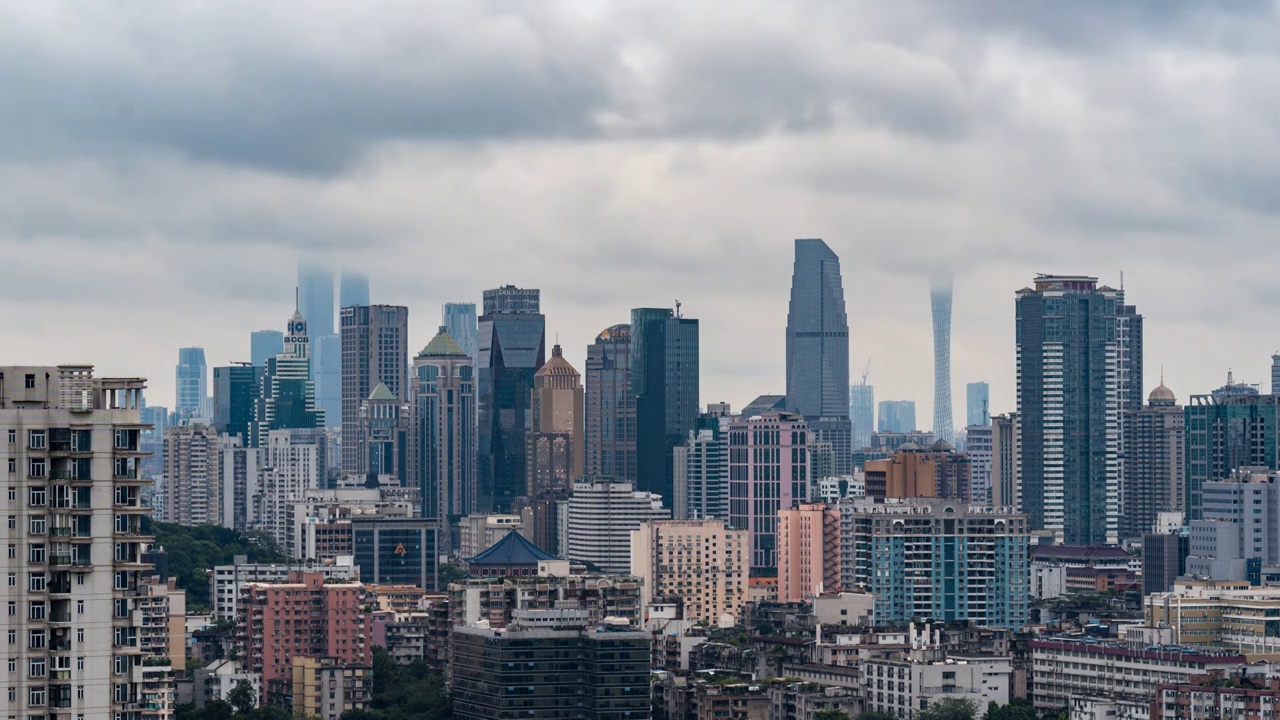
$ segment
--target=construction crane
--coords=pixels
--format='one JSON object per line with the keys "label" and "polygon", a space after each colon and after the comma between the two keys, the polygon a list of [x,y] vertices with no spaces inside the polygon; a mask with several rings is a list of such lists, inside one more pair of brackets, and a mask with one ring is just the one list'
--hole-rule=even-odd
{"label": "construction crane", "polygon": [[863,373],[861,377],[861,385],[866,387],[867,383],[870,369],[871,359],[869,358]]}

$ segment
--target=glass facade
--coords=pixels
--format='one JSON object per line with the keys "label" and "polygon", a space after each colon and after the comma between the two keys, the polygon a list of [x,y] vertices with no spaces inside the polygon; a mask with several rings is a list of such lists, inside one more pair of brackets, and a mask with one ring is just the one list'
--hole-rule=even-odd
{"label": "glass facade", "polygon": [[360,581],[366,583],[407,584],[433,591],[437,588],[437,530],[428,520],[395,520],[374,518],[353,520],[353,538],[355,561],[360,570]]}
{"label": "glass facade", "polygon": [[266,367],[242,365],[214,368],[214,410],[213,425],[219,434],[240,435],[245,447],[256,446],[256,439],[254,431],[256,404]]}
{"label": "glass facade", "polygon": [[636,479],[636,425],[635,402],[631,380],[631,325],[619,324],[602,331],[587,349],[585,388],[585,421],[586,447],[585,470],[587,474],[611,477],[618,481],[635,483]]}
{"label": "glass facade", "polygon": [[663,308],[632,309],[631,381],[636,400],[636,490],[662,495],[666,507],[672,507],[674,479],[674,447],[685,443],[699,413],[699,326],[697,320],[678,316],[671,310]]}
{"label": "glass facade", "polygon": [[954,441],[954,428],[950,379],[950,347],[952,300],[952,283],[950,278],[931,281],[931,302],[933,333],[935,374],[934,383],[934,405],[933,432],[936,437],[949,443]]}
{"label": "glass facade", "polygon": [[485,292],[485,314],[479,319],[478,376],[478,440],[479,512],[509,512],[516,498],[524,494],[526,483],[526,438],[529,431],[531,395],[535,374],[545,361],[545,317],[537,310],[536,291],[508,287]]}

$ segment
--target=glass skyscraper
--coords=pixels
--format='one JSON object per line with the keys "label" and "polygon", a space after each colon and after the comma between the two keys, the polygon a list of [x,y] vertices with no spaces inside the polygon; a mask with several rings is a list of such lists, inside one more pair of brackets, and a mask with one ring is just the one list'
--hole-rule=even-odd
{"label": "glass skyscraper", "polygon": [[343,268],[340,274],[339,283],[339,308],[370,304],[370,285],[368,276]]}
{"label": "glass skyscraper", "polygon": [[446,303],[443,308],[444,327],[446,332],[473,362],[477,356],[478,344],[478,330],[477,309],[475,303]]}
{"label": "glass skyscraper", "polygon": [[686,442],[699,414],[699,321],[665,308],[638,308],[632,310],[631,378],[632,390],[636,398],[636,490],[661,495],[665,506],[673,508],[674,464],[673,448]]}
{"label": "glass skyscraper", "polygon": [[342,464],[344,472],[352,473],[359,472],[360,458],[357,452],[350,452],[356,445],[360,430],[360,406],[380,383],[398,400],[406,403],[409,398],[408,376],[407,308],[403,306],[377,305],[344,306],[340,313],[341,343],[341,417],[343,452]]}
{"label": "glass skyscraper", "polygon": [[483,292],[483,314],[479,319],[478,355],[476,361],[478,372],[478,510],[483,513],[510,512],[516,498],[526,494],[526,441],[529,430],[531,400],[535,374],[545,361],[545,318],[540,311],[540,290],[505,286]]}
{"label": "glass skyscraper", "polygon": [[967,383],[966,390],[967,399],[966,408],[966,426],[973,426],[988,425],[990,421],[989,406],[989,383],[981,382]]}
{"label": "glass skyscraper", "polygon": [[244,447],[256,447],[256,437],[254,432],[256,405],[266,367],[262,365],[237,365],[213,368],[214,400],[213,425],[218,434],[240,435]]}
{"label": "glass skyscraper", "polygon": [[311,340],[311,376],[315,386],[316,405],[324,411],[327,425],[333,427],[340,425],[342,417],[341,365],[342,359],[340,338],[335,331],[335,285],[333,268],[329,266],[300,264],[298,271],[299,310],[308,323],[308,330]]}
{"label": "glass skyscraper", "polygon": [[950,379],[950,348],[952,297],[953,290],[951,277],[932,279],[930,288],[933,332],[935,372],[934,385],[933,432],[936,437],[949,443],[953,442],[954,428]]}
{"label": "glass skyscraper", "polygon": [[878,408],[878,428],[879,432],[902,433],[911,433],[917,431],[915,402],[904,400],[886,400],[880,402]]}
{"label": "glass skyscraper", "polygon": [[604,329],[587,349],[585,389],[586,474],[609,476],[619,482],[636,483],[636,424],[635,401],[631,380],[631,325],[620,324]]}
{"label": "glass skyscraper", "polygon": [[1211,394],[1192,395],[1185,409],[1185,502],[1187,522],[1203,519],[1203,505],[1202,490],[1205,483],[1228,478],[1233,471],[1250,467],[1280,468],[1280,395],[1260,395],[1253,386],[1229,384]]}
{"label": "glass skyscraper", "polygon": [[298,309],[307,320],[312,338],[335,334],[335,314],[334,273],[332,267],[323,265],[300,263],[298,269],[297,283],[298,287]]}
{"label": "glass skyscraper", "polygon": [[283,332],[271,330],[260,330],[251,333],[251,354],[250,361],[253,366],[265,366],[268,359],[274,357],[283,351],[284,337]]}
{"label": "glass skyscraper", "polygon": [[821,239],[797,239],[786,334],[786,366],[787,406],[804,417],[810,431],[816,435],[816,441],[830,443],[834,454],[834,473],[846,476],[851,471],[852,451],[851,425],[846,396],[849,386],[849,336],[839,258]]}
{"label": "glass skyscraper", "polygon": [[863,381],[850,387],[850,409],[852,448],[858,450],[870,447],[872,434],[875,430],[875,413],[874,386]]}
{"label": "glass skyscraper", "polygon": [[175,412],[180,420],[186,420],[195,417],[204,417],[208,410],[208,374],[204,349],[199,347],[180,348],[178,363],[175,370],[176,380],[176,393]]}
{"label": "glass skyscraper", "polygon": [[1029,516],[1032,531],[1051,531],[1064,544],[1117,544],[1120,503],[1120,401],[1118,383],[1117,316],[1123,301],[1120,292],[1098,284],[1094,277],[1039,275],[1033,287],[1019,290],[1016,299],[1017,393],[1021,427],[1021,473],[1023,509]]}

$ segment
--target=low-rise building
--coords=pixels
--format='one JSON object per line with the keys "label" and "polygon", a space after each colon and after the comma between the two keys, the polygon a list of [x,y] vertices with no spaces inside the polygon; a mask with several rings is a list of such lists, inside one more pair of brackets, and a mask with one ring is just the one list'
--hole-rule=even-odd
{"label": "low-rise building", "polygon": [[864,627],[874,626],[875,596],[868,593],[842,592],[821,595],[813,599],[814,615],[819,625],[846,625]]}
{"label": "low-rise building", "polygon": [[1151,720],[1186,720],[1190,718],[1231,718],[1235,720],[1270,720],[1280,713],[1280,677],[1256,678],[1237,676],[1228,678],[1220,672],[1194,677],[1182,684],[1163,684],[1158,686],[1156,698],[1152,705]]}
{"label": "low-rise building", "polygon": [[768,684],[768,694],[770,702],[769,720],[815,720],[819,713],[830,712],[841,713],[850,718],[858,717],[863,705],[860,694],[849,688],[812,682],[791,682],[779,681]]}
{"label": "low-rise building", "polygon": [[1251,662],[1261,660],[1280,660],[1280,588],[1254,587],[1243,581],[1220,581],[1186,579],[1176,581],[1173,592],[1152,594],[1144,598],[1144,625],[1149,628],[1171,628],[1175,644],[1192,647],[1223,647],[1245,655]]}
{"label": "low-rise building", "polygon": [[1008,657],[973,656],[969,657],[955,656],[942,660],[927,660],[921,652],[907,658],[873,657],[863,662],[863,699],[866,710],[881,712],[906,720],[935,702],[947,699],[965,699],[973,701],[979,709],[985,709],[989,703],[1007,704],[1012,696],[1013,674],[1012,659]]}
{"label": "low-rise building", "polygon": [[641,580],[632,575],[594,575],[476,578],[450,584],[448,607],[451,626],[467,625],[474,626],[484,621],[490,629],[500,629],[510,624],[517,611],[529,610],[576,609],[586,612],[589,623],[600,624],[607,618],[622,618],[638,630],[641,620]]}
{"label": "low-rise building", "polygon": [[1123,583],[1132,580],[1123,574],[1129,571],[1133,557],[1122,548],[1115,546],[1051,545],[1038,545],[1031,548],[1030,557],[1030,596],[1041,599],[1051,599],[1073,591],[1087,591],[1099,583],[1095,573],[1082,573],[1081,570],[1102,570],[1104,584],[1109,573]]}
{"label": "low-rise building", "polygon": [[263,691],[260,673],[246,671],[238,661],[227,659],[219,659],[202,668],[195,670],[193,674],[194,681],[193,702],[198,707],[203,707],[212,700],[226,700],[231,691],[242,682],[249,684],[255,698],[263,697]]}

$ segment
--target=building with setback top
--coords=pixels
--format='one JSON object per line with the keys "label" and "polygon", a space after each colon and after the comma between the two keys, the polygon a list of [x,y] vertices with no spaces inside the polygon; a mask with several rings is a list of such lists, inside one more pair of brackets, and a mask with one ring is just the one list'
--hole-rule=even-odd
{"label": "building with setback top", "polygon": [[585,374],[585,473],[608,476],[623,482],[636,482],[636,412],[631,380],[631,325],[621,324],[604,329],[588,347]]}
{"label": "building with setback top", "polygon": [[415,358],[411,383],[412,407],[412,424],[411,441],[417,485],[421,491],[422,517],[440,522],[471,514],[476,510],[478,499],[475,426],[476,416],[474,367],[473,360],[442,326],[436,335]]}
{"label": "building with setback top", "polygon": [[[383,384],[392,396],[402,401],[408,398],[407,308],[402,306],[378,305],[344,305],[340,312],[342,369],[342,440],[347,447],[355,447],[352,439],[359,436],[361,406],[379,384]],[[361,456],[356,452],[343,452],[342,469],[348,473],[360,473]]]}

